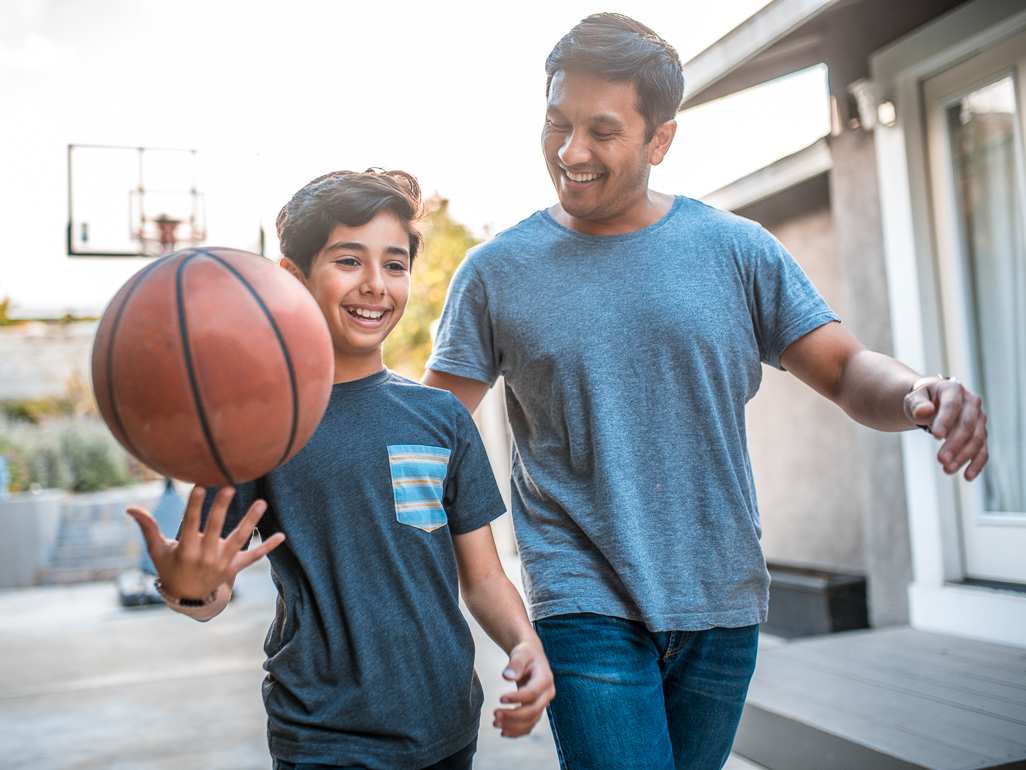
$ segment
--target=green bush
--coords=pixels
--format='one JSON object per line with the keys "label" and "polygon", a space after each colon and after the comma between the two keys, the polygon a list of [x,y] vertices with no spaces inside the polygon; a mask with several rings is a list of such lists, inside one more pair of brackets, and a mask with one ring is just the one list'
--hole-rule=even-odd
{"label": "green bush", "polygon": [[130,459],[101,421],[84,417],[48,419],[38,424],[0,419],[0,453],[7,455],[11,479],[10,492],[25,491],[35,487],[64,489],[75,492],[88,492],[128,485],[136,481],[130,466]]}

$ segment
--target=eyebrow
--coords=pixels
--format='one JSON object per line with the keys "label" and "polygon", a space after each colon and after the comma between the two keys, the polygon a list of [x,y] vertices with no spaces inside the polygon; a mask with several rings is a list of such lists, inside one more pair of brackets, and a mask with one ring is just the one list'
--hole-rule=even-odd
{"label": "eyebrow", "polygon": [[[331,245],[327,250],[332,252],[345,250],[350,251],[358,251],[366,254],[369,250],[365,244],[358,242],[339,242]],[[396,246],[390,246],[385,248],[385,253],[393,255],[409,257],[409,250]]]}
{"label": "eyebrow", "polygon": [[[588,119],[591,125],[599,123],[622,129],[626,125],[620,119],[613,115],[608,113],[600,113]],[[552,114],[556,117],[567,119],[565,115],[559,108],[552,104],[547,105],[547,112]]]}

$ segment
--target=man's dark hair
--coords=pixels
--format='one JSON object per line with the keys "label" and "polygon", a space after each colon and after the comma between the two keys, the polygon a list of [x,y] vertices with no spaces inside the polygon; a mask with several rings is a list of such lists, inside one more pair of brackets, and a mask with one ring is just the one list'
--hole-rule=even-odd
{"label": "man's dark hair", "polygon": [[409,234],[409,247],[411,266],[423,242],[422,222],[423,209],[420,185],[412,174],[398,170],[388,171],[372,168],[364,172],[338,171],[318,177],[299,190],[279,213],[276,224],[282,254],[296,264],[309,277],[315,256],[324,247],[337,222],[353,228],[365,225],[384,209],[394,214]]}
{"label": "man's dark hair", "polygon": [[603,78],[616,83],[628,82],[634,85],[637,96],[637,110],[645,118],[648,131],[646,141],[651,141],[658,127],[675,116],[682,102],[684,85],[680,59],[675,49],[648,27],[624,15],[613,13],[598,13],[585,18],[558,42],[546,60],[545,69],[547,75],[546,92],[548,96],[553,76],[558,71],[576,67],[590,71]]}

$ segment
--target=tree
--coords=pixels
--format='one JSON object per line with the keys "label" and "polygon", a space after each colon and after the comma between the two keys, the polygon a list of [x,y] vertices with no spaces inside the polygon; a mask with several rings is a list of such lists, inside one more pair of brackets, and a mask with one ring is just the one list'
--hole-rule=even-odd
{"label": "tree", "polygon": [[441,198],[436,194],[426,201],[428,229],[423,247],[413,266],[411,296],[403,318],[385,342],[383,352],[385,362],[388,367],[409,378],[419,380],[423,373],[432,346],[431,325],[440,316],[451,277],[469,249],[479,242],[465,226],[453,220],[448,211],[448,200]]}

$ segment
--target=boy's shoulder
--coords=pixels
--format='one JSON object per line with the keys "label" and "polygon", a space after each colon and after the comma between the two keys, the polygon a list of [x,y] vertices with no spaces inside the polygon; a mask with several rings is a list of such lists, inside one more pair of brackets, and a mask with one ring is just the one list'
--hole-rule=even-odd
{"label": "boy's shoulder", "polygon": [[472,419],[463,404],[448,390],[431,387],[406,377],[389,369],[387,379],[384,384],[388,400],[393,400],[403,404],[419,412],[443,416],[448,421],[455,421],[455,427],[463,427],[464,416],[468,422]]}

